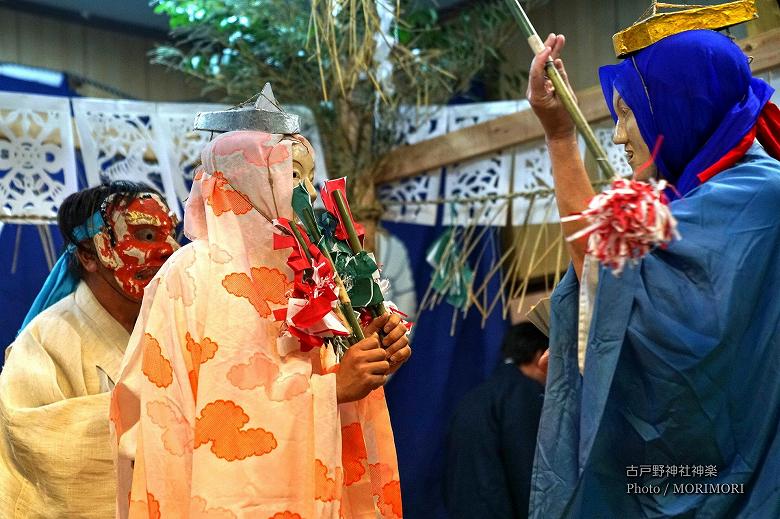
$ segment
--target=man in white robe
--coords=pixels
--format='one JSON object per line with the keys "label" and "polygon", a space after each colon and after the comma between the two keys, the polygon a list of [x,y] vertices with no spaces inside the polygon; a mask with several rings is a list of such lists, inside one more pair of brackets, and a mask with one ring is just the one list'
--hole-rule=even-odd
{"label": "man in white robe", "polygon": [[110,393],[140,307],[144,287],[177,246],[172,236],[174,223],[159,195],[144,185],[118,182],[76,193],[63,202],[57,219],[68,247],[45,284],[14,343],[6,349],[6,362],[0,377],[0,518],[107,518],[115,516],[115,480],[108,422]]}

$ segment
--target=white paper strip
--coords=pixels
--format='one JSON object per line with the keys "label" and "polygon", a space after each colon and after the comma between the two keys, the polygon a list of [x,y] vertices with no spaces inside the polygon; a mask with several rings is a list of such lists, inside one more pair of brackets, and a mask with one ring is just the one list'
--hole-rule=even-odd
{"label": "white paper strip", "polygon": [[[513,177],[513,193],[525,195],[513,198],[512,207],[512,226],[519,226],[527,224],[535,225],[559,221],[559,217],[556,200],[552,191],[554,186],[551,163],[548,149],[543,139],[515,148],[515,155]],[[586,150],[584,139],[579,135],[578,140],[580,156],[584,157]]]}
{"label": "white paper strip", "polygon": [[553,181],[551,164],[547,147],[543,140],[519,147],[515,150],[515,163],[513,192],[526,195],[512,199],[512,225],[517,226],[528,224],[539,224],[559,219],[554,197],[551,193],[546,195],[541,192],[553,189]]}

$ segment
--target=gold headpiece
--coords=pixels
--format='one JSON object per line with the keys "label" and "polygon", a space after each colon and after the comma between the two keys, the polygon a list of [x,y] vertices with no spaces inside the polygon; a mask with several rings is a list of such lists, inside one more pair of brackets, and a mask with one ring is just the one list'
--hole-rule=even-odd
{"label": "gold headpiece", "polygon": [[[634,52],[647,47],[666,37],[689,30],[704,29],[718,30],[757,18],[758,14],[754,0],[742,0],[711,6],[671,4],[661,3],[654,0],[651,6],[635,24],[613,36],[613,45],[617,57],[622,58]],[[656,12],[659,8],[664,9],[683,9],[672,12],[662,13]]]}

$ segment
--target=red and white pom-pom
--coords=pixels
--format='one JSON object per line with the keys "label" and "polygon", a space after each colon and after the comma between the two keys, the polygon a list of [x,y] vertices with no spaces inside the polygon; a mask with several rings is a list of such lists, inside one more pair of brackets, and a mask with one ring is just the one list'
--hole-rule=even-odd
{"label": "red and white pom-pom", "polygon": [[563,218],[562,222],[588,219],[590,225],[568,237],[567,241],[573,241],[583,237],[589,237],[587,252],[611,269],[615,275],[619,275],[629,260],[635,262],[656,247],[664,247],[673,239],[679,239],[677,223],[668,206],[668,200],[663,191],[667,183],[663,180],[650,183],[632,180],[616,179],[610,188],[592,198],[587,209],[581,213]]}

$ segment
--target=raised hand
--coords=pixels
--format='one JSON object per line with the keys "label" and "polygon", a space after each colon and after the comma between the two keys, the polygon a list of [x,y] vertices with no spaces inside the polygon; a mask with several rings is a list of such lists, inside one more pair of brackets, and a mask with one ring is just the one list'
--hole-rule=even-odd
{"label": "raised hand", "polygon": [[530,67],[527,97],[532,108],[542,125],[548,140],[553,140],[559,138],[571,138],[575,133],[575,127],[560,98],[556,95],[552,81],[548,77],[545,70],[545,64],[551,55],[555,65],[569,89],[573,91],[569,83],[567,74],[560,56],[565,44],[565,37],[561,35],[550,34],[545,41],[545,50],[538,55],[534,57]]}

